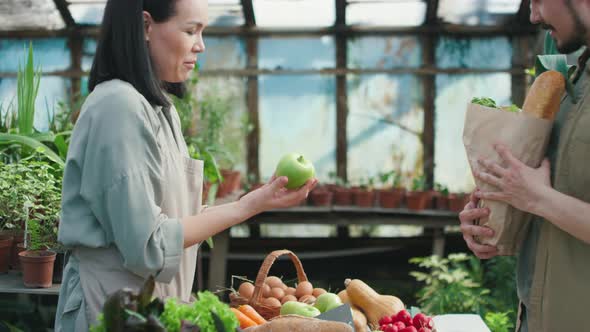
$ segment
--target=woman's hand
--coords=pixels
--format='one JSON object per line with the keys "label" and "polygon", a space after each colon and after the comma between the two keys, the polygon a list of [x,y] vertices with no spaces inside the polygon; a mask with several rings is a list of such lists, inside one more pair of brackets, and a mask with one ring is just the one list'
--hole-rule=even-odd
{"label": "woman's hand", "polygon": [[484,245],[477,243],[473,237],[476,236],[490,237],[494,235],[493,230],[487,227],[474,225],[474,221],[481,218],[489,216],[489,209],[485,208],[478,208],[477,206],[479,201],[474,194],[478,192],[477,189],[470,197],[470,202],[465,206],[464,210],[460,212],[459,216],[461,224],[460,228],[466,243],[470,250],[480,259],[488,259],[497,255],[497,248],[489,245]]}
{"label": "woman's hand", "polygon": [[296,190],[289,190],[284,187],[288,181],[287,177],[283,176],[276,178],[274,175],[269,182],[263,186],[247,194],[240,199],[240,203],[254,214],[269,210],[280,208],[286,208],[296,206],[307,197],[309,193],[316,185],[318,180],[314,178],[309,180],[300,188]]}
{"label": "woman's hand", "polygon": [[547,159],[543,161],[540,167],[535,169],[528,166],[515,158],[507,147],[499,144],[494,147],[507,167],[503,167],[497,163],[489,160],[482,159],[478,160],[484,171],[476,172],[475,176],[480,180],[494,186],[500,190],[495,192],[481,192],[476,193],[476,198],[505,202],[523,211],[535,213],[535,207],[543,195],[544,191],[551,190],[550,175],[550,165]]}

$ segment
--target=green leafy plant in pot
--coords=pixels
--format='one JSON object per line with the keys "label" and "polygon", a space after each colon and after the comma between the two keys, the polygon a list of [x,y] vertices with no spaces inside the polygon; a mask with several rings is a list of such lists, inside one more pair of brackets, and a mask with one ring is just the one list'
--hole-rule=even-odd
{"label": "green leafy plant in pot", "polygon": [[412,184],[411,191],[406,193],[406,199],[407,207],[412,210],[422,210],[428,208],[428,204],[431,197],[429,192],[425,191],[426,186],[425,175],[415,176],[412,180]]}
{"label": "green leafy plant in pot", "polygon": [[432,194],[434,197],[435,208],[439,210],[448,210],[449,208],[449,192],[448,187],[445,186],[439,183],[436,183],[435,185],[434,192],[433,190]]}
{"label": "green leafy plant in pot", "polygon": [[392,170],[392,171],[380,173],[379,177],[382,187],[379,193],[378,201],[380,206],[384,208],[399,208],[401,205],[405,196],[405,189],[401,185],[401,177],[399,173]]}
{"label": "green leafy plant in pot", "polygon": [[354,202],[356,206],[368,208],[374,206],[375,198],[374,189],[373,191],[375,179],[374,177],[367,177],[360,180],[358,189],[354,193]]}

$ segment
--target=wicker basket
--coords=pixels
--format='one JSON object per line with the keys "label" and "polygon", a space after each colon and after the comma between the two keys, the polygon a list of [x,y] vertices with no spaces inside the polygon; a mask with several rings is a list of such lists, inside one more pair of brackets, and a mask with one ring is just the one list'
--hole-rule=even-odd
{"label": "wicker basket", "polygon": [[230,304],[232,307],[236,307],[240,305],[247,304],[251,305],[261,316],[268,320],[274,317],[279,316],[281,307],[280,306],[272,307],[260,303],[262,295],[262,287],[268,274],[270,269],[277,258],[283,255],[289,255],[296,269],[298,281],[300,283],[308,280],[303,268],[302,264],[298,257],[292,252],[288,250],[277,250],[272,252],[266,257],[261,266],[254,284],[255,286],[253,294],[251,299],[247,299],[240,296],[232,297]]}

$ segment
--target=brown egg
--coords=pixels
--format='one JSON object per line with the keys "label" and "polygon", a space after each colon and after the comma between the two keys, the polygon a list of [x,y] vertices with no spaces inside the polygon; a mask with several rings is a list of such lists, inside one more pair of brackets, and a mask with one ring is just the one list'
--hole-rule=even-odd
{"label": "brown egg", "polygon": [[285,289],[285,294],[288,295],[295,295],[296,291],[296,289],[292,287],[287,287],[286,291]]}
{"label": "brown egg", "polygon": [[272,296],[271,293],[271,287],[267,284],[263,284],[262,289],[262,297],[267,298]]}
{"label": "brown egg", "polygon": [[293,295],[286,295],[282,298],[281,303],[283,304],[289,301],[293,301],[297,302],[297,298]]}
{"label": "brown egg", "polygon": [[255,288],[253,284],[249,282],[245,282],[241,284],[238,290],[239,293],[241,297],[248,299],[250,299],[252,296]]}
{"label": "brown egg", "polygon": [[298,299],[300,300],[297,301],[312,305],[313,304],[315,303],[316,299],[313,295],[305,295]]}
{"label": "brown egg", "polygon": [[305,295],[312,295],[313,291],[313,286],[309,281],[305,281],[298,284],[296,290],[295,295],[298,299]]}
{"label": "brown egg", "polygon": [[271,289],[271,296],[279,300],[281,300],[285,295],[285,294],[284,290],[279,287],[275,287]]}
{"label": "brown egg", "polygon": [[265,283],[269,285],[271,288],[280,287],[281,284],[283,284],[282,280],[279,278],[275,276],[270,276],[265,279]]}
{"label": "brown egg", "polygon": [[279,287],[285,291],[286,289],[287,291],[288,286],[286,284],[282,283],[281,283]]}
{"label": "brown egg", "polygon": [[273,297],[267,297],[269,298],[265,298],[262,302],[262,304],[268,307],[279,307],[281,306],[281,302],[277,299]]}
{"label": "brown egg", "polygon": [[327,292],[325,289],[321,288],[314,288],[312,294],[315,298],[320,297],[318,296]]}

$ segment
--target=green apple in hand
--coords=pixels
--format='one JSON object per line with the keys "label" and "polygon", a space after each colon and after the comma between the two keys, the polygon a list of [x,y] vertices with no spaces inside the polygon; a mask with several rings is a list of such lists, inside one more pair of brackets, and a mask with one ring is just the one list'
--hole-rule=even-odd
{"label": "green apple in hand", "polygon": [[318,309],[308,304],[300,302],[292,301],[288,301],[281,306],[280,314],[283,315],[293,314],[308,317],[314,317],[319,315],[322,313]]}
{"label": "green apple in hand", "polygon": [[344,305],[343,304],[340,298],[337,294],[331,293],[324,293],[319,296],[316,301],[314,305],[317,309],[319,309],[322,313],[333,309],[342,305]]}
{"label": "green apple in hand", "polygon": [[281,158],[277,166],[275,173],[276,177],[285,176],[288,178],[288,182],[285,187],[288,189],[296,189],[304,185],[307,181],[315,176],[315,170],[313,164],[302,155],[298,153],[290,153]]}

